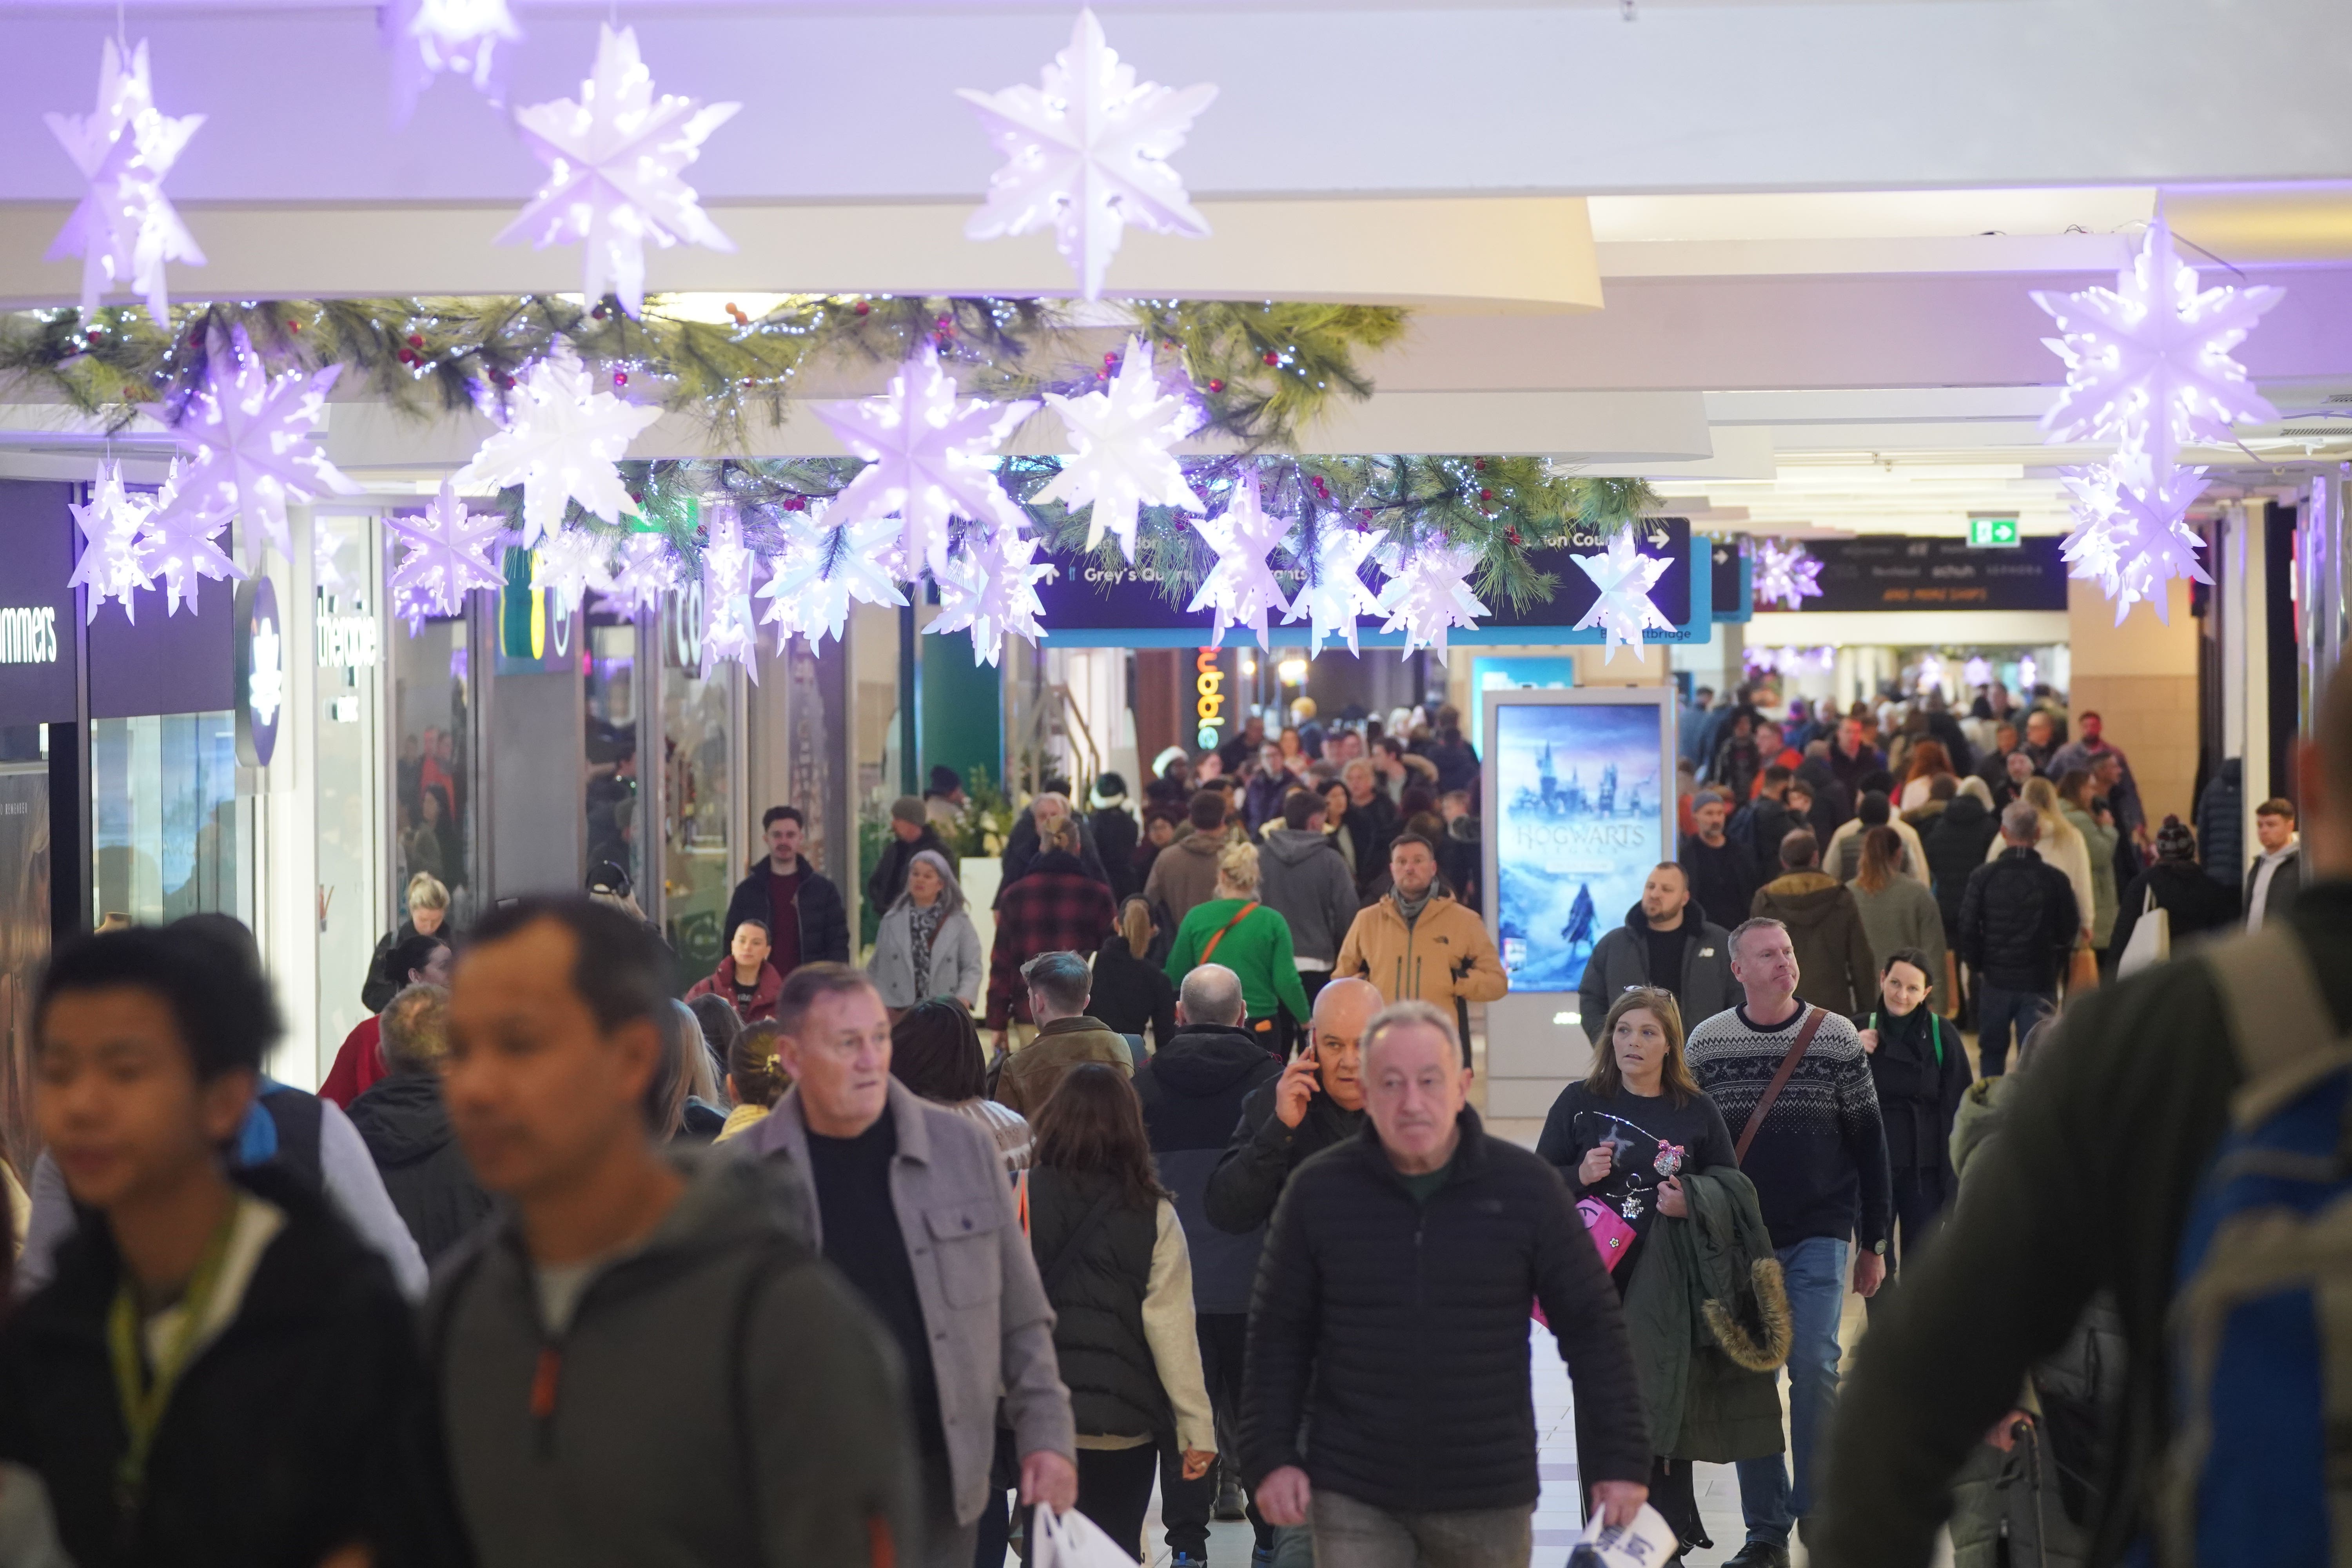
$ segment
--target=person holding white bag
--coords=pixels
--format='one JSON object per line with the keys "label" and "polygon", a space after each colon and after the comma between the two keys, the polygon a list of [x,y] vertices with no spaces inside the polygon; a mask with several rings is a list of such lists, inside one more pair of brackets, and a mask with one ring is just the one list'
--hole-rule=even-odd
{"label": "person holding white bag", "polygon": [[2195,835],[2177,816],[2168,816],[2155,839],[2156,861],[2119,895],[2117,920],[2111,937],[2120,978],[2169,957],[2174,947],[2194,935],[2231,926],[2238,917],[2239,901],[2230,889],[2213,881],[2198,864]]}

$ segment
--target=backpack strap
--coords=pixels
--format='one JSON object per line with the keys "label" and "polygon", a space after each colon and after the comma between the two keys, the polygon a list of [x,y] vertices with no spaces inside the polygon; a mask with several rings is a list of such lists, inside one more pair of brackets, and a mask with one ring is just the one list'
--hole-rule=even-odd
{"label": "backpack strap", "polygon": [[1222,940],[1242,921],[1261,907],[1258,900],[1249,900],[1211,937],[1202,950],[1198,963],[1204,964],[1208,963]]}
{"label": "backpack strap", "polygon": [[2203,954],[2221,998],[2232,1045],[2247,1078],[2232,1100],[2232,1124],[2242,1129],[2259,1124],[2323,1077],[2352,1065],[2352,1042],[2336,1028],[2304,943],[2283,922],[2210,946]]}

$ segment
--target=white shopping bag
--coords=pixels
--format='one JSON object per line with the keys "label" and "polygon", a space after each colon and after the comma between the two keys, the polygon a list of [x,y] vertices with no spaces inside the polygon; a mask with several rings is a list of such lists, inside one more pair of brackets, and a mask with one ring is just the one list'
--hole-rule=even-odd
{"label": "white shopping bag", "polygon": [[1032,1534],[1029,1568],[1136,1568],[1138,1558],[1132,1547],[1122,1548],[1090,1519],[1074,1509],[1057,1516],[1049,1506],[1041,1505],[1033,1511],[1030,1528]]}
{"label": "white shopping bag", "polygon": [[1607,1527],[1597,1511],[1589,1518],[1584,1532],[1569,1558],[1569,1568],[1664,1568],[1680,1548],[1676,1532],[1655,1510],[1644,1503],[1630,1527]]}
{"label": "white shopping bag", "polygon": [[2127,978],[2145,969],[2169,959],[2168,912],[2156,904],[2151,888],[2145,893],[2141,916],[2117,963],[2117,979]]}

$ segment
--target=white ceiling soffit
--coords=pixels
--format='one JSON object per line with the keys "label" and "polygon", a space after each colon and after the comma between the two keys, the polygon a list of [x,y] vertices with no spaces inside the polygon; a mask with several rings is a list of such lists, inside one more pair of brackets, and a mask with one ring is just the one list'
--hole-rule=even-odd
{"label": "white ceiling soffit", "polygon": [[1743,629],[1743,640],[1748,647],[1846,647],[1934,645],[2035,646],[2067,644],[2072,636],[2068,611],[1935,611],[1858,612],[1758,612]]}

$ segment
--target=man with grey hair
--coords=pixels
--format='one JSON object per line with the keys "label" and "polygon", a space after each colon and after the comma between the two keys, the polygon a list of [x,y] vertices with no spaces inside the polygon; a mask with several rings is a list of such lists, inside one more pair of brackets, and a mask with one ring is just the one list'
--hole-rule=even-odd
{"label": "man with grey hair", "polygon": [[1778,920],[1756,917],[1730,932],[1731,969],[1743,1000],[1691,1030],[1684,1053],[1697,1085],[1714,1100],[1735,1135],[1739,1168],[1753,1182],[1783,1275],[1793,1331],[1788,1363],[1794,1480],[1780,1454],[1738,1462],[1747,1541],[1726,1568],[1787,1568],[1790,1531],[1811,1512],[1813,1457],[1825,1447],[1827,1426],[1835,1410],[1848,1244],[1859,1242],[1851,1283],[1867,1298],[1883,1280],[1893,1192],[1878,1100],[1858,1033],[1844,1016],[1799,999],[1800,965],[1789,929]]}
{"label": "man with grey hair", "polygon": [[2043,1013],[2056,1006],[2057,988],[2081,930],[2082,913],[2066,874],[2043,861],[2035,847],[2040,829],[2039,811],[2028,801],[2017,800],[2005,808],[2000,817],[2002,847],[1998,857],[1971,871],[1961,901],[1956,945],[1961,960],[1978,979],[1980,1073],[1989,1079],[2003,1072],[2013,1032],[2019,1042]]}
{"label": "man with grey hair", "polygon": [[1028,961],[1020,970],[1036,1034],[1003,1062],[995,1099],[1007,1107],[1033,1119],[1070,1068],[1083,1062],[1101,1062],[1132,1074],[1133,1061],[1125,1038],[1086,1013],[1091,992],[1091,972],[1084,956],[1073,951],[1043,952]]}
{"label": "man with grey hair", "polygon": [[1470,1079],[1448,1011],[1411,999],[1377,1013],[1362,1035],[1370,1130],[1297,1172],[1275,1213],[1249,1321],[1250,1384],[1244,1394],[1243,1463],[1265,1519],[1283,1526],[1312,1521],[1317,1561],[1356,1568],[1494,1568],[1529,1562],[1538,1480],[1527,1321],[1528,1300],[1541,1304],[1574,1384],[1579,1445],[1591,1506],[1611,1524],[1629,1523],[1645,1500],[1652,1462],[1645,1415],[1617,1295],[1558,1173],[1534,1153],[1487,1134],[1466,1100]]}
{"label": "man with grey hair", "polygon": [[[1192,1265],[1193,1303],[1204,1377],[1220,1428],[1220,1472],[1238,1495],[1238,1472],[1228,1431],[1237,1418],[1242,1388],[1248,1310],[1264,1235],[1262,1224],[1232,1233],[1212,1225],[1206,1213],[1206,1191],[1248,1097],[1281,1076],[1281,1064],[1244,1025],[1245,1004],[1238,974],[1213,962],[1194,967],[1183,979],[1177,1008],[1178,1032],[1135,1074],[1135,1086],[1160,1177],[1173,1197]],[[1161,1479],[1166,1543],[1175,1561],[1206,1562],[1208,1524],[1220,1483],[1215,1474],[1187,1482],[1172,1439],[1162,1450]],[[1257,1547],[1271,1549],[1272,1531],[1252,1511]]]}

